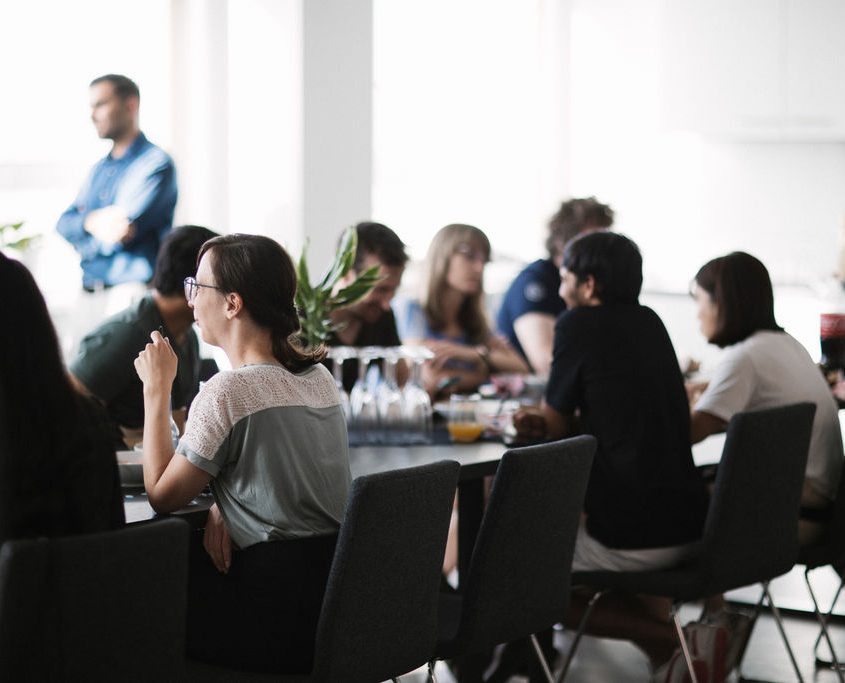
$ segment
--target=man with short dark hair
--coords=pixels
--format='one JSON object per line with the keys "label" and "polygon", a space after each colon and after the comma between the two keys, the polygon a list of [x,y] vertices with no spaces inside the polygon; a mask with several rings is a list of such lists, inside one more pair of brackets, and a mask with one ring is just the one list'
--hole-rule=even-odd
{"label": "man with short dark hair", "polygon": [[[595,232],[573,239],[563,252],[560,292],[568,307],[555,324],[553,360],[544,405],[533,412],[521,411],[514,419],[519,432],[556,440],[579,432],[596,436],[598,445],[584,504],[585,519],[577,538],[572,569],[634,571],[672,566],[688,556],[701,535],[708,502],[704,484],[694,466],[689,443],[690,415],[682,376],[670,338],[657,314],[637,302],[642,284],[642,258],[636,245],[624,236],[608,232]],[[639,643],[657,664],[668,658],[674,648],[673,630],[668,619],[668,605],[656,600],[649,615],[635,612],[627,623],[618,611],[608,616],[619,637],[629,637]],[[666,620],[655,620],[654,614],[665,616]]]}
{"label": "man with short dark hair", "polygon": [[178,418],[183,416],[181,411],[189,406],[198,389],[201,362],[197,337],[193,329],[193,311],[188,305],[184,292],[184,279],[195,275],[198,255],[201,245],[218,234],[206,228],[197,226],[182,226],[172,231],[164,240],[156,264],[152,290],[137,303],[105,321],[82,340],[77,356],[70,365],[71,377],[84,392],[95,396],[103,402],[113,422],[120,427],[127,445],[140,440],[144,421],[142,385],[134,368],[134,360],[148,342],[151,331],[158,330],[169,339],[179,361],[170,403]]}
{"label": "man with short dark hair", "polygon": [[124,75],[109,74],[93,80],[90,85],[91,118],[99,137],[113,141],[111,152],[94,166],[73,203],[59,218],[56,229],[80,254],[84,288],[89,291],[126,282],[148,282],[152,277],[155,260],[161,241],[171,228],[177,196],[175,170],[171,157],[146,139],[139,126],[140,95],[137,85]]}
{"label": "man with short dark hair", "polygon": [[[342,287],[349,284],[362,272],[374,266],[378,266],[381,278],[370,292],[359,302],[332,312],[331,316],[332,322],[342,327],[328,339],[329,346],[399,346],[401,342],[391,304],[401,283],[401,279],[408,259],[404,245],[396,233],[383,224],[372,222],[362,222],[355,226],[357,237],[357,248],[353,267],[338,285]],[[357,379],[358,367],[357,361],[347,360],[344,365],[343,380],[344,388],[349,391]],[[398,367],[399,381],[403,383],[406,371],[403,363]]]}
{"label": "man with short dark hair", "polygon": [[567,307],[558,294],[560,283],[559,270],[565,245],[574,237],[586,231],[610,228],[613,224],[614,212],[609,206],[598,202],[594,197],[570,199],[562,203],[560,209],[550,220],[546,246],[549,256],[531,263],[519,273],[504,295],[497,317],[497,328],[527,360],[536,374],[548,375],[551,362],[554,321]]}

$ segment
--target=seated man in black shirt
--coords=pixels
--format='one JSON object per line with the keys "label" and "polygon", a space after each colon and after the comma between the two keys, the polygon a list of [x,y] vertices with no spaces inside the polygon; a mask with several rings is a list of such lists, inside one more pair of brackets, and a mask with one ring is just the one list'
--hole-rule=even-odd
{"label": "seated man in black shirt", "polygon": [[[596,436],[598,445],[585,500],[585,521],[578,533],[573,570],[646,570],[675,565],[691,552],[701,535],[708,502],[704,484],[695,469],[689,443],[690,415],[682,376],[670,338],[657,314],[637,302],[642,282],[642,259],[636,244],[622,235],[599,231],[573,240],[566,248],[561,269],[561,294],[569,309],[556,322],[552,366],[544,405],[532,413],[522,412],[515,417],[519,433],[551,439],[562,438],[579,432]],[[669,658],[675,646],[667,600],[631,598],[621,601],[601,600],[590,621],[590,632],[633,640],[648,653],[654,665]]]}
{"label": "seated man in black shirt", "polygon": [[153,330],[163,330],[163,335],[169,338],[179,360],[177,376],[172,388],[171,403],[177,423],[183,423],[186,410],[198,390],[201,371],[198,340],[193,329],[193,311],[188,305],[184,291],[184,279],[195,275],[197,256],[202,243],[218,235],[207,228],[196,226],[183,226],[173,230],[164,240],[157,257],[151,290],[137,303],[109,318],[82,340],[76,357],[69,366],[71,378],[80,391],[98,398],[104,405],[113,423],[120,428],[125,446],[130,447],[141,440],[144,421],[143,389],[134,366],[134,360],[147,344]]}
{"label": "seated man in black shirt", "polygon": [[[378,265],[381,278],[372,290],[359,302],[334,311],[330,315],[332,322],[340,326],[339,330],[328,339],[328,346],[348,346],[357,347],[374,346],[393,347],[401,344],[391,303],[400,285],[408,257],[405,251],[405,246],[395,232],[386,226],[375,222],[362,222],[355,226],[357,234],[357,249],[353,266],[338,286],[348,286],[361,272]],[[350,391],[358,377],[358,360],[346,360],[343,369],[343,383],[345,391]],[[404,362],[397,365],[397,379],[401,385],[406,380],[407,372]]]}

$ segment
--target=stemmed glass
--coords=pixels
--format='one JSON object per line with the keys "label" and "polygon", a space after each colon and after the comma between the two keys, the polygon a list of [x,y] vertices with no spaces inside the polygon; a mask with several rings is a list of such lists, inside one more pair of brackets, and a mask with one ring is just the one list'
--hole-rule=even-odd
{"label": "stemmed glass", "polygon": [[382,432],[387,443],[402,443],[404,398],[403,393],[399,388],[396,377],[396,370],[400,355],[397,348],[393,347],[384,349],[382,356],[384,360],[384,375],[377,391],[377,398],[379,418]]}
{"label": "stemmed glass", "polygon": [[370,443],[377,440],[378,416],[378,409],[376,393],[370,385],[368,378],[368,369],[372,361],[382,356],[382,349],[378,347],[364,347],[359,349],[357,355],[359,362],[359,376],[350,393],[352,425],[360,435],[363,442]]}
{"label": "stemmed glass", "polygon": [[351,411],[350,397],[346,392],[343,385],[343,364],[347,359],[351,359],[357,357],[357,349],[347,346],[329,347],[328,356],[333,361],[332,370],[333,375],[340,397],[340,402],[344,417],[349,425],[352,416]]}
{"label": "stemmed glass", "polygon": [[422,377],[422,366],[425,361],[433,358],[434,354],[424,346],[402,346],[401,350],[402,356],[412,364],[410,377],[403,388],[404,400],[404,416],[409,440],[414,443],[430,443],[432,428],[432,406],[428,393],[423,386]]}

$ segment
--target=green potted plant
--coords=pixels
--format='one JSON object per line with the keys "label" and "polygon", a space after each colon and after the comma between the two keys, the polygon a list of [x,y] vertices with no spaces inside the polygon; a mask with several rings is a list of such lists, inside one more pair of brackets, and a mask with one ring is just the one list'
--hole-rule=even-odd
{"label": "green potted plant", "polygon": [[298,283],[295,301],[301,321],[301,342],[310,349],[326,342],[330,334],[342,328],[331,321],[330,315],[335,309],[355,303],[364,297],[373,288],[380,278],[378,266],[374,266],[359,274],[353,282],[336,290],[338,283],[349,271],[354,263],[357,246],[357,233],[354,226],[346,229],[343,234],[333,262],[321,280],[317,284],[311,285],[306,259],[307,243],[303,249],[297,267],[297,277]]}
{"label": "green potted plant", "polygon": [[34,235],[22,237],[18,237],[18,232],[24,224],[23,220],[15,223],[8,223],[0,224],[0,250],[5,249],[14,249],[22,252],[29,248],[40,236]]}

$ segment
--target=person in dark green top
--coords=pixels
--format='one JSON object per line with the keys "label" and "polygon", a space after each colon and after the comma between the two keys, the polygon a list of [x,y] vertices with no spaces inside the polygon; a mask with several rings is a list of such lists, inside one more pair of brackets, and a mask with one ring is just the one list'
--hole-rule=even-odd
{"label": "person in dark green top", "polygon": [[79,351],[69,367],[72,379],[80,390],[97,398],[104,404],[112,422],[120,428],[124,443],[129,447],[140,440],[144,421],[142,385],[132,364],[139,352],[143,350],[153,329],[162,331],[171,341],[179,360],[179,371],[172,387],[171,404],[178,423],[184,421],[184,412],[197,392],[200,378],[200,361],[197,335],[192,328],[193,316],[184,294],[184,278],[195,275],[197,258],[201,245],[218,234],[206,228],[197,226],[183,226],[174,230],[164,241],[157,257],[152,289],[140,301],[105,321],[81,341]]}

